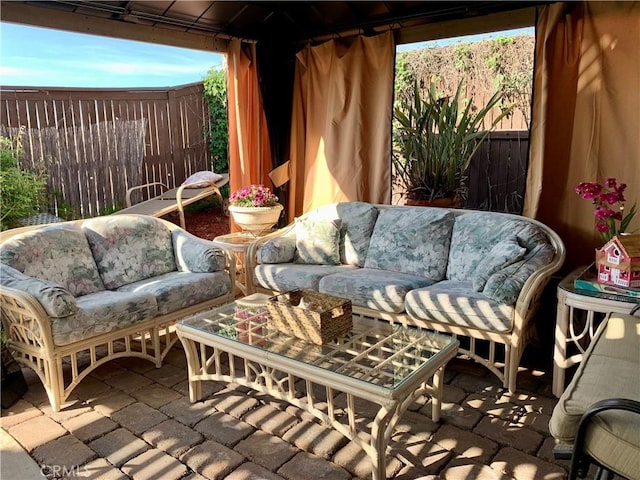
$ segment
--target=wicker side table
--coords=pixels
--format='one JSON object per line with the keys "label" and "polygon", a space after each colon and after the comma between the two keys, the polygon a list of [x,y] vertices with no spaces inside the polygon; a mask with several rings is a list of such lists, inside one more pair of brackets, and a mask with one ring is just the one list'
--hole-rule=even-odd
{"label": "wicker side table", "polygon": [[637,300],[630,297],[626,298],[618,295],[587,291],[574,288],[574,280],[587,268],[583,266],[577,269],[565,277],[560,283],[557,290],[557,311],[555,335],[553,382],[552,390],[555,397],[560,397],[564,391],[566,370],[582,361],[582,357],[592,338],[599,324],[606,314],[610,312],[621,313],[629,313],[634,306],[638,304]]}

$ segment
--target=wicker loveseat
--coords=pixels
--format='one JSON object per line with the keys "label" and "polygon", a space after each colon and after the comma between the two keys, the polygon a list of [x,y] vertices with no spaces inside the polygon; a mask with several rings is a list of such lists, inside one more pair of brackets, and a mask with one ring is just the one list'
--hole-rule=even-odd
{"label": "wicker loveseat", "polygon": [[520,216],[500,213],[424,207],[377,205],[360,202],[346,202],[321,207],[304,215],[290,225],[254,242],[247,251],[247,266],[250,272],[251,290],[269,293],[304,288],[351,299],[354,312],[453,334],[461,339],[461,351],[487,367],[513,392],[516,387],[517,369],[524,349],[530,339],[534,314],[544,287],[564,261],[564,246],[558,235],[540,222]]}
{"label": "wicker loveseat", "polygon": [[196,237],[165,220],[139,215],[119,215],[51,225],[10,230],[0,235],[0,301],[3,329],[14,357],[22,364],[34,369],[43,383],[54,411],[58,411],[71,392],[88,373],[109,360],[121,357],[138,357],[150,360],[159,367],[165,355],[177,339],[172,327],[176,320],[233,299],[235,271],[230,257],[210,242]]}

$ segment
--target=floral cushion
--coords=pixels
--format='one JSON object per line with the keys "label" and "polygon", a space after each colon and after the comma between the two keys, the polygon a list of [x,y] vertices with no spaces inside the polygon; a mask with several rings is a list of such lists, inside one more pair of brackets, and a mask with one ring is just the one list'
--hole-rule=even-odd
{"label": "floral cushion", "polygon": [[257,252],[257,262],[261,264],[267,264],[288,263],[293,262],[296,246],[296,237],[284,236],[268,240],[262,245],[260,247]]}
{"label": "floral cushion", "polygon": [[0,245],[0,261],[30,277],[34,277],[63,287],[76,297],[104,290],[104,286],[85,235],[77,225],[60,224],[40,228],[35,230],[16,235]]}
{"label": "floral cushion", "polygon": [[393,272],[384,272],[383,276],[379,270],[363,268],[354,270],[343,271],[323,277],[319,283],[319,292],[350,299],[354,305],[361,306],[381,311],[399,313],[404,312],[404,303],[406,294],[411,290],[429,285],[433,282],[423,277]]}
{"label": "floral cushion", "polygon": [[185,231],[177,229],[171,232],[174,252],[176,263],[180,271],[205,273],[224,270],[226,263],[226,257],[224,251],[214,245],[211,241],[200,238]]}
{"label": "floral cushion", "polygon": [[418,275],[434,281],[442,280],[446,273],[451,231],[454,221],[454,215],[447,210],[436,208],[412,207],[383,209],[378,216],[371,239],[365,264],[365,268],[399,272],[413,275]]}
{"label": "floral cushion", "polygon": [[496,272],[522,259],[526,253],[526,249],[519,244],[516,237],[514,236],[497,243],[491,250],[478,264],[472,277],[473,289],[481,292],[486,284],[488,278]]}
{"label": "floral cushion", "polygon": [[50,317],[63,317],[77,312],[79,308],[75,299],[68,290],[59,285],[43,280],[25,275],[7,265],[0,265],[0,285],[20,290],[34,296],[40,303]]}
{"label": "floral cushion", "polygon": [[429,322],[436,322],[480,329],[490,332],[509,332],[512,328],[512,321],[515,307],[500,302],[488,297],[482,293],[474,291],[470,281],[462,282],[446,280],[430,286],[413,290],[406,295],[405,306],[407,313],[412,317]]}
{"label": "floral cushion", "polygon": [[157,307],[155,299],[152,295],[145,293],[135,293],[102,291],[76,298],[79,308],[78,312],[63,318],[53,318],[51,322],[52,333],[54,344],[61,346],[65,345],[151,320],[157,315]]}
{"label": "floral cushion", "polygon": [[266,289],[274,290],[282,292],[291,290],[296,288],[309,289],[318,291],[320,280],[325,276],[342,271],[357,268],[349,265],[310,265],[289,263],[287,264],[269,264],[257,265],[254,272],[255,283]]}
{"label": "floral cushion", "polygon": [[523,259],[504,268],[498,271],[489,277],[483,290],[483,294],[496,301],[510,305],[515,305],[518,297],[527,279],[537,270],[551,262],[555,254],[554,250],[550,245],[544,244],[540,244],[525,255]]}
{"label": "floral cushion", "polygon": [[529,251],[538,244],[549,243],[547,236],[538,226],[525,219],[519,219],[509,215],[504,215],[494,212],[469,212],[456,217],[451,239],[451,244],[446,279],[465,281],[473,276],[481,260],[485,258],[496,244],[505,239],[516,237],[520,245]]}
{"label": "floral cushion", "polygon": [[231,288],[231,282],[226,272],[201,273],[177,272],[171,272],[122,286],[116,291],[150,294],[154,297],[157,303],[158,314],[164,315],[199,303],[219,297],[230,292]]}
{"label": "floral cushion", "polygon": [[222,175],[209,171],[200,171],[193,174],[186,179],[182,184],[187,188],[201,188],[209,186],[214,184],[222,179],[224,177]]}
{"label": "floral cushion", "polygon": [[104,284],[107,289],[116,289],[123,285],[177,270],[173,249],[171,231],[161,222],[153,217],[116,215],[118,216],[101,217],[85,221],[82,228],[87,238]]}
{"label": "floral cushion", "polygon": [[294,256],[294,263],[322,265],[340,265],[340,259],[339,249],[340,239],[340,220],[308,219],[303,220],[298,220],[295,227],[296,233],[296,250]]}
{"label": "floral cushion", "polygon": [[378,210],[374,205],[363,202],[344,202],[324,206],[309,214],[312,218],[339,219],[341,223],[340,254],[340,263],[354,265],[361,267],[364,266],[371,237],[378,214]]}

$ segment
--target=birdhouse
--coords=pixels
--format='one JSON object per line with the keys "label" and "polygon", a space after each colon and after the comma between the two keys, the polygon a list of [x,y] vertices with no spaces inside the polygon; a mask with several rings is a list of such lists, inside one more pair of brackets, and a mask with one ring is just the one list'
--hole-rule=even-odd
{"label": "birdhouse", "polygon": [[601,248],[596,250],[596,266],[598,274],[598,282],[606,284],[630,288],[640,288],[640,234],[624,235],[615,236],[610,240]]}

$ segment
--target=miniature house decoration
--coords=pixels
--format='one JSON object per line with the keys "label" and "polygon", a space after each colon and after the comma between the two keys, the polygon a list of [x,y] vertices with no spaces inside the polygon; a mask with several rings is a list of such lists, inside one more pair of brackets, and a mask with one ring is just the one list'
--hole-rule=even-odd
{"label": "miniature house decoration", "polygon": [[615,236],[611,239],[601,248],[596,250],[596,266],[598,273],[598,282],[606,284],[630,288],[640,288],[640,234],[622,235]]}

